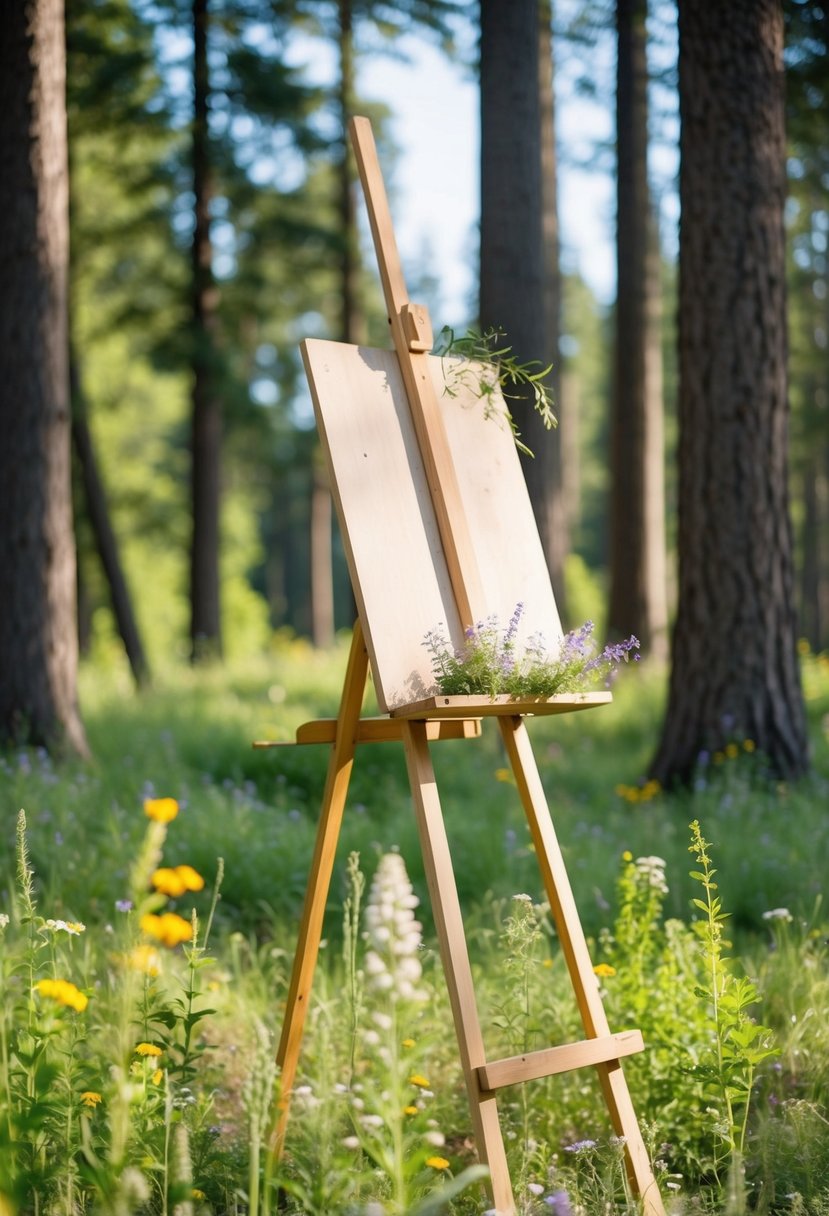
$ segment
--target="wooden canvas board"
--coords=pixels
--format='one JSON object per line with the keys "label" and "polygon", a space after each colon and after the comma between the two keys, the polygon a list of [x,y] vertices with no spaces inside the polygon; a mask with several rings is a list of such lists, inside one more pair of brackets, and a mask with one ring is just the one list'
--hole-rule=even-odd
{"label": "wooden canvas board", "polygon": [[[459,620],[424,469],[395,352],[309,338],[301,345],[352,581],[381,710],[387,713],[437,692],[425,638],[428,632],[440,627],[455,648],[463,643],[463,623]],[[485,600],[480,617],[494,616],[505,629],[519,601],[525,605],[517,640],[520,648],[534,635],[541,634],[548,649],[554,651],[561,637],[561,626],[536,525],[512,433],[505,419],[487,418],[473,375],[458,379],[439,357],[424,357],[439,402]]]}

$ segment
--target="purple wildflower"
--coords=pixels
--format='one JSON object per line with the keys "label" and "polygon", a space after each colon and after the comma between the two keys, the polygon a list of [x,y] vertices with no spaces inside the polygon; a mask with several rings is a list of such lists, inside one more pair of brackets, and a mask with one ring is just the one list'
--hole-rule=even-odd
{"label": "purple wildflower", "polygon": [[117,911],[125,913],[130,911],[133,906],[132,901],[128,899],[120,899],[115,901],[115,906]]}
{"label": "purple wildflower", "polygon": [[565,1151],[573,1153],[578,1153],[588,1151],[596,1147],[597,1143],[595,1140],[589,1139],[585,1139],[565,1146]]}
{"label": "purple wildflower", "polygon": [[544,1202],[556,1216],[573,1216],[573,1210],[567,1191],[560,1188],[545,1198]]}

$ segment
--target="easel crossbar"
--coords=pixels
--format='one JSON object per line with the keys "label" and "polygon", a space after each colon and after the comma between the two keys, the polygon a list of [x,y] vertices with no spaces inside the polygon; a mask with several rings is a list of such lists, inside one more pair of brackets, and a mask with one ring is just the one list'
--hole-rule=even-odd
{"label": "easel crossbar", "polygon": [[630,1030],[594,1039],[554,1047],[487,1063],[476,1070],[481,1090],[495,1090],[511,1085],[554,1075],[584,1067],[617,1060],[644,1050],[644,1042],[640,1030]]}

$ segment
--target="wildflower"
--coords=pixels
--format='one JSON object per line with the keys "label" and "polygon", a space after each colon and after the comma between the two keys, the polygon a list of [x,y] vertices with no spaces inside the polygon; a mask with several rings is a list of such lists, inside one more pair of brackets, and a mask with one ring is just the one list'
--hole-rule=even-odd
{"label": "wildflower", "polygon": [[407,1049],[412,1049],[415,1045],[415,1040],[410,1037],[404,1038],[401,1043],[401,1046]]}
{"label": "wildflower", "polygon": [[442,1147],[445,1143],[445,1137],[443,1133],[438,1130],[428,1130],[424,1135],[424,1140],[433,1147]]}
{"label": "wildflower", "polygon": [[180,865],[174,868],[163,867],[155,870],[151,877],[151,882],[157,891],[172,898],[183,895],[187,891],[201,891],[205,884],[203,879],[194,868],[188,865]]}
{"label": "wildflower", "polygon": [[73,983],[63,980],[42,979],[34,986],[41,996],[47,997],[66,1007],[71,1008],[78,1012],[82,1012],[87,1008],[88,998]]}
{"label": "wildflower", "polygon": [[408,1078],[410,1084],[422,1089],[429,1089],[429,1082],[423,1075],[415,1073]]}
{"label": "wildflower", "polygon": [[593,969],[595,975],[600,978],[608,978],[616,975],[616,970],[612,965],[605,963],[598,963]]}
{"label": "wildflower", "polygon": [[169,947],[174,947],[180,943],[191,940],[193,933],[192,924],[177,914],[166,912],[161,915],[147,914],[141,917],[140,924],[142,932]]}
{"label": "wildflower", "polygon": [[348,1149],[360,1149],[360,1139],[356,1136],[351,1135],[342,1139],[341,1144]]}
{"label": "wildflower", "polygon": [[77,936],[84,932],[86,927],[82,922],[68,922],[61,920],[48,919],[45,923],[46,927],[55,932],[63,931],[67,933],[71,936]]}
{"label": "wildflower", "polygon": [[408,1105],[402,1109],[405,1115],[415,1115],[419,1112],[419,1108],[415,1105]]}
{"label": "wildflower", "polygon": [[502,767],[495,770],[495,777],[498,782],[505,783],[512,783],[513,778],[511,770],[505,767]]}
{"label": "wildflower", "polygon": [[544,1203],[551,1209],[555,1216],[573,1216],[573,1209],[568,1195],[566,1190],[560,1189],[545,1198]]}
{"label": "wildflower", "polygon": [[154,1044],[146,1042],[140,1042],[134,1049],[134,1053],[144,1057],[157,1057],[162,1055],[162,1049]]}
{"label": "wildflower", "polygon": [[596,1147],[597,1143],[595,1140],[589,1139],[585,1139],[565,1146],[565,1151],[576,1153],[586,1152]]}
{"label": "wildflower", "polygon": [[193,1187],[191,1191],[191,1198],[198,1200],[202,1200],[206,1199],[206,1194],[201,1190],[199,1188]]}
{"label": "wildflower", "polygon": [[140,971],[152,977],[158,976],[161,969],[161,958],[156,949],[148,945],[138,945],[131,951],[126,960],[129,967],[135,970]]}
{"label": "wildflower", "polygon": [[450,1162],[445,1158],[441,1156],[432,1156],[427,1158],[425,1164],[427,1166],[436,1170],[445,1170],[449,1168]]}
{"label": "wildflower", "polygon": [[423,974],[417,954],[421,944],[421,925],[413,915],[419,901],[412,889],[403,860],[398,853],[388,853],[381,858],[375,874],[365,912],[366,929],[364,936],[369,946],[364,962],[369,988],[389,994],[390,1000],[423,1000],[427,995],[417,987]]}
{"label": "wildflower", "polygon": [[4,913],[0,913],[0,929],[5,928],[9,923],[9,918],[8,914]]}
{"label": "wildflower", "polygon": [[541,1184],[531,1182],[527,1184],[527,1188],[530,1193],[535,1196],[539,1196],[543,1194],[544,1188]]}
{"label": "wildflower", "polygon": [[149,798],[144,801],[144,811],[148,818],[160,823],[169,823],[176,817],[179,811],[179,804],[174,798],[166,797],[164,798]]}
{"label": "wildflower", "polygon": [[161,1084],[163,1077],[163,1071],[160,1067],[153,1072],[151,1079],[152,1083],[157,1086]]}
{"label": "wildflower", "polygon": [[725,750],[726,758],[733,759],[737,757],[739,753],[739,748],[735,743],[731,742],[726,746]]}
{"label": "wildflower", "polygon": [[80,1100],[86,1107],[95,1108],[102,1100],[102,1096],[100,1093],[93,1091],[83,1091],[80,1096]]}
{"label": "wildflower", "polygon": [[743,741],[743,748],[745,752],[750,754],[754,752],[756,748],[756,745],[753,739],[748,738]]}
{"label": "wildflower", "polygon": [[622,854],[622,860],[627,863],[631,862],[633,860],[633,856],[631,852],[626,849]]}
{"label": "wildflower", "polygon": [[664,859],[656,856],[636,858],[636,866],[638,874],[645,879],[648,885],[663,894],[667,894],[669,890],[665,878],[664,872],[666,863]]}
{"label": "wildflower", "polygon": [[115,907],[118,912],[126,913],[132,910],[133,905],[131,900],[127,899],[120,899],[115,901]]}
{"label": "wildflower", "polygon": [[794,920],[788,909],[784,907],[779,907],[763,913],[763,919],[769,921],[777,920],[786,923],[790,923]]}

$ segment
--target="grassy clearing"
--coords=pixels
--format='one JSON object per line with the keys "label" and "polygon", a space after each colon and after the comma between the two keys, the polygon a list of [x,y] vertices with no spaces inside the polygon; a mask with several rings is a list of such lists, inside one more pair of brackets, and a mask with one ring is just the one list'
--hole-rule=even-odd
{"label": "grassy clearing", "polygon": [[[434,948],[402,756],[395,745],[366,747],[358,754],[302,1067],[303,1091],[292,1115],[288,1156],[276,1175],[265,1148],[275,1079],[271,1064],[323,784],[327,748],[250,749],[254,737],[289,738],[299,721],[335,714],[347,648],[322,656],[297,643],[282,645],[262,664],[220,672],[172,671],[137,701],[119,672],[84,671],[83,705],[96,763],[59,765],[29,750],[4,756],[0,789],[7,827],[0,840],[4,999],[0,1101],[0,1212],[271,1212],[278,1184],[288,1211],[308,1213],[482,1212],[487,1207],[474,1173],[450,1016]],[[746,739],[701,766],[694,792],[669,798],[641,780],[661,717],[662,683],[640,671],[621,681],[613,707],[531,724],[530,730],[614,1027],[640,1026],[650,1049],[625,1067],[664,1188],[677,1211],[826,1212],[829,1208],[829,1155],[826,907],[829,660],[804,655],[804,677],[813,731],[815,775],[794,789],[769,783]],[[481,1016],[491,1053],[581,1037],[522,818],[495,729],[478,739],[433,748],[480,991]],[[593,1076],[578,1073],[509,1093],[503,1103],[514,1175],[525,1213],[627,1211],[620,1148],[613,1142]],[[373,984],[363,906],[382,859],[400,852],[419,904],[418,999],[397,998]],[[760,996],[732,1026],[712,1023],[703,917],[689,902],[701,894],[688,850],[690,821],[698,819],[710,849],[738,960],[723,949],[722,984],[750,976]],[[205,890],[167,900],[147,892],[160,857],[167,868],[188,864],[207,879]],[[148,938],[140,919],[173,911],[187,923],[197,909],[196,936],[173,948]],[[153,844],[143,802],[169,795],[182,811]],[[21,891],[13,822],[24,807],[34,909]],[[207,952],[204,939],[219,857],[226,871]],[[158,952],[157,976],[128,965],[135,950],[150,943]],[[770,1030],[776,1054],[750,1062],[761,1047],[751,1021]],[[73,983],[88,1005],[65,990],[32,990],[43,978]],[[731,1041],[730,1071],[715,1063],[714,1044]],[[142,1041],[160,1049],[161,1056],[135,1054]],[[53,925],[84,923],[80,934]]]}

